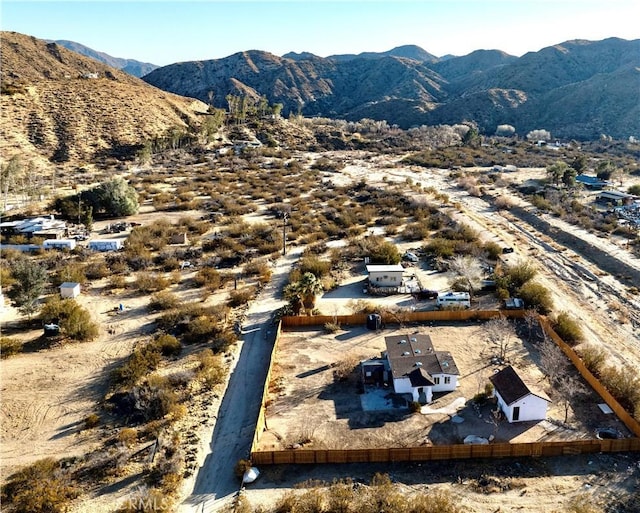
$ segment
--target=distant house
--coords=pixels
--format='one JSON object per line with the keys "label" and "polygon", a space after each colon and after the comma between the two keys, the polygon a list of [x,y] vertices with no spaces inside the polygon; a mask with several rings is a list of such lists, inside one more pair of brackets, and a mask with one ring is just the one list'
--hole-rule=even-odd
{"label": "distant house", "polygon": [[74,282],[64,282],[59,286],[60,292],[60,296],[63,298],[75,298],[80,295],[81,289],[80,283]]}
{"label": "distant house", "polygon": [[404,269],[402,265],[396,264],[398,265],[367,265],[366,268],[369,282],[372,286],[379,287],[398,287],[402,286]]}
{"label": "distant house", "polygon": [[389,370],[394,392],[400,394],[411,394],[412,400],[423,404],[431,402],[433,393],[451,391],[456,390],[459,373],[452,355],[448,352],[435,350],[429,335],[385,336],[386,350],[384,354]]}
{"label": "distant house", "polygon": [[550,399],[542,392],[533,392],[528,385],[524,383],[513,367],[508,366],[490,377],[490,380],[494,387],[494,392],[498,402],[498,405],[506,417],[509,423],[527,421],[543,420],[546,419],[547,409]]}
{"label": "distant house", "polygon": [[606,181],[599,178],[595,176],[581,174],[576,176],[575,180],[579,183],[583,184],[586,188],[594,190],[598,189],[602,189],[606,187],[611,185],[611,182]]}
{"label": "distant house", "polygon": [[623,192],[608,190],[610,191],[603,191],[599,192],[596,196],[596,202],[601,203],[614,205],[618,206],[631,204],[634,200],[635,196]]}
{"label": "distant house", "polygon": [[17,235],[24,235],[29,238],[34,237],[40,237],[46,239],[59,239],[63,237],[67,231],[67,227],[65,222],[61,220],[56,220],[53,215],[46,217],[38,217],[13,221],[9,221],[0,223],[0,230],[2,234],[6,236]]}

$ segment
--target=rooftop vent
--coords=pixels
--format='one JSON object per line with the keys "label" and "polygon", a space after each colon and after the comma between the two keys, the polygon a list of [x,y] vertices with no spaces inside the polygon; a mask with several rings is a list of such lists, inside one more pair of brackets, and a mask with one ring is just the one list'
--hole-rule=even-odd
{"label": "rooftop vent", "polygon": [[417,338],[415,337],[413,337],[409,340],[411,340],[411,342],[417,342]]}
{"label": "rooftop vent", "polygon": [[447,368],[449,365],[450,364],[446,361],[442,363],[442,367]]}
{"label": "rooftop vent", "polygon": [[402,353],[402,356],[410,356],[411,354],[410,352],[406,351]]}
{"label": "rooftop vent", "polygon": [[419,349],[417,349],[413,351],[415,352],[413,353],[417,354],[421,354],[421,350]]}
{"label": "rooftop vent", "polygon": [[416,367],[421,367],[423,365],[422,362],[417,362],[415,363]]}
{"label": "rooftop vent", "polygon": [[401,339],[399,343],[401,344],[405,344],[408,342],[404,339]]}

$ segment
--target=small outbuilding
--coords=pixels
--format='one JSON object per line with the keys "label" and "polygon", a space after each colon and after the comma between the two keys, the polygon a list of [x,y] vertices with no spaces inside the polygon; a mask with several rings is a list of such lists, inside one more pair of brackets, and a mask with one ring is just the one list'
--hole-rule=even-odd
{"label": "small outbuilding", "polygon": [[548,405],[551,401],[543,392],[533,391],[521,378],[513,367],[508,366],[491,376],[490,380],[494,387],[494,393],[499,406],[509,423],[527,421],[545,420],[547,412]]}
{"label": "small outbuilding", "polygon": [[95,251],[99,251],[103,252],[108,251],[117,251],[123,248],[123,244],[122,240],[118,239],[99,239],[97,240],[93,240],[88,242],[88,248]]}
{"label": "small outbuilding", "polygon": [[401,287],[403,283],[404,266],[398,264],[396,265],[367,265],[366,268],[368,275],[368,279],[370,284],[375,287]]}
{"label": "small outbuilding", "polygon": [[79,296],[81,292],[81,288],[80,283],[74,282],[64,282],[59,286],[60,292],[60,296],[63,298],[75,298]]}

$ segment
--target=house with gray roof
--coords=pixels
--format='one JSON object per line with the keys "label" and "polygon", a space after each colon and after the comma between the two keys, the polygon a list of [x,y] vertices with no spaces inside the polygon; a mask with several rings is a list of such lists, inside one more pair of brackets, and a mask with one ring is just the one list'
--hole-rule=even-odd
{"label": "house with gray roof", "polygon": [[414,334],[403,336],[385,336],[386,350],[383,355],[386,359],[394,391],[398,394],[411,394],[412,400],[423,404],[432,402],[433,393],[452,391],[456,389],[459,372],[451,354],[446,351],[436,351],[429,335]]}

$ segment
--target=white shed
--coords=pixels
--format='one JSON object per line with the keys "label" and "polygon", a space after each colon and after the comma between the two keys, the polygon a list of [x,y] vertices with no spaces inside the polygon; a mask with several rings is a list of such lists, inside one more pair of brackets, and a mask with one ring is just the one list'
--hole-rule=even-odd
{"label": "white shed", "polygon": [[400,287],[402,284],[404,269],[402,265],[396,264],[398,265],[367,265],[366,268],[368,275],[369,283],[375,287]]}
{"label": "white shed", "polygon": [[490,381],[494,386],[494,390],[498,405],[505,415],[509,423],[527,421],[534,421],[546,419],[547,409],[550,399],[542,392],[533,392],[523,381],[514,369],[510,365],[490,377]]}
{"label": "white shed", "polygon": [[43,247],[46,249],[66,249],[73,250],[76,246],[77,243],[75,239],[48,239],[43,242]]}
{"label": "white shed", "polygon": [[72,282],[65,282],[60,285],[60,294],[62,298],[75,298],[80,295],[81,289],[80,283]]}

